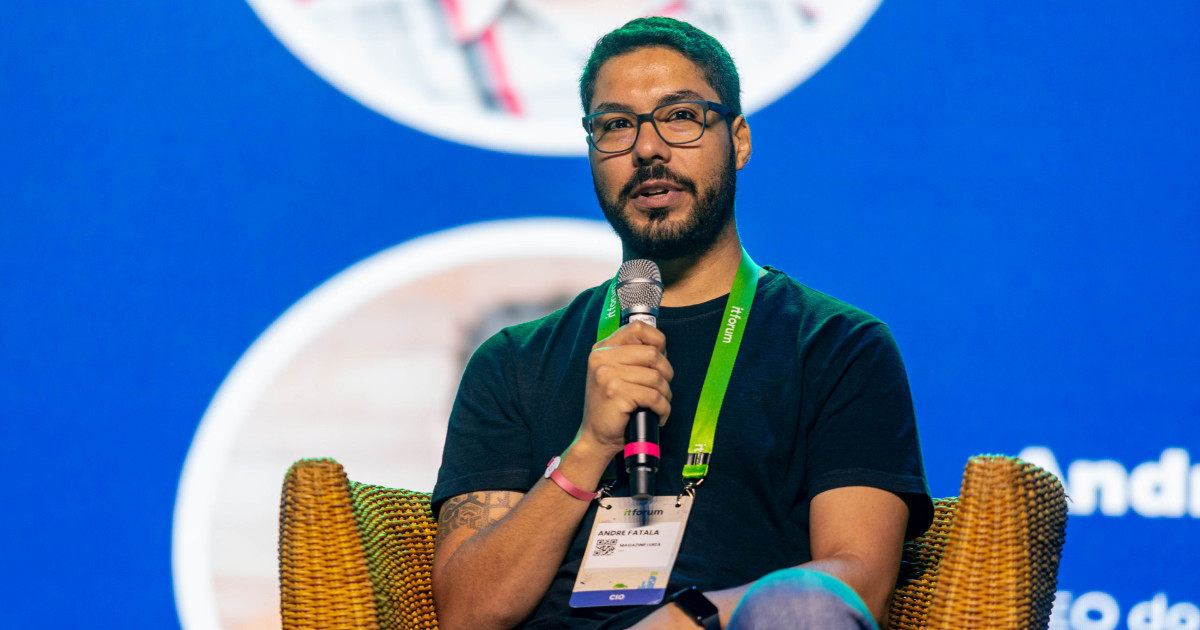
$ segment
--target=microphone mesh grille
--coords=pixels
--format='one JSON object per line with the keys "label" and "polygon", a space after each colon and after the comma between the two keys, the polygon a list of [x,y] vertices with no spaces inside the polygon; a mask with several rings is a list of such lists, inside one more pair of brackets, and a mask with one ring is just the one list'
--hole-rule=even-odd
{"label": "microphone mesh grille", "polygon": [[646,305],[657,311],[661,302],[663,289],[661,273],[657,265],[653,261],[645,259],[635,259],[623,263],[618,274],[617,296],[620,307],[624,310],[634,305]]}

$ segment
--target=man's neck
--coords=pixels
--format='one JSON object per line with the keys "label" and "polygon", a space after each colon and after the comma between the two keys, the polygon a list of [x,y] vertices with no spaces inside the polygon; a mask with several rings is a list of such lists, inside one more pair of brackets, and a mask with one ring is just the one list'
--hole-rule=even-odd
{"label": "man's neck", "polygon": [[[713,247],[700,255],[655,261],[659,266],[663,278],[664,290],[661,305],[668,307],[686,306],[701,303],[728,294],[742,258],[742,247],[732,220],[728,230],[719,237]],[[625,260],[637,258],[636,254],[625,250]]]}

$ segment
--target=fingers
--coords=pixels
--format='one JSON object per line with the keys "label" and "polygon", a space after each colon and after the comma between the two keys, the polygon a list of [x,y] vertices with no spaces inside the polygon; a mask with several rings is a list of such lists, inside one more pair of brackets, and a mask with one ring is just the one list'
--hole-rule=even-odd
{"label": "fingers", "polygon": [[[637,365],[660,371],[668,381],[673,380],[674,372],[666,357],[665,337],[660,330],[641,322],[633,322],[620,328],[606,339],[597,342],[593,345],[590,369],[605,364]],[[597,354],[602,352],[600,362],[596,362]]]}
{"label": "fingers", "polygon": [[602,346],[594,348],[589,358],[589,371],[594,371],[601,366],[622,367],[633,367],[644,368],[655,371],[662,376],[668,383],[673,380],[674,372],[673,368],[665,356],[656,347],[645,345],[628,345],[626,346]]}
{"label": "fingers", "polygon": [[594,388],[604,399],[612,401],[616,411],[626,414],[631,413],[638,408],[649,408],[663,418],[669,415],[672,392],[668,381],[659,371],[644,367],[600,365],[593,373]]}
{"label": "fingers", "polygon": [[588,379],[582,431],[607,447],[618,448],[624,446],[624,430],[630,414],[638,408],[650,409],[659,416],[661,426],[669,417],[671,410],[671,395],[670,382],[674,376],[674,371],[665,354],[665,336],[654,327],[638,322],[620,328],[612,335],[594,345],[588,359]]}
{"label": "fingers", "polygon": [[593,350],[608,347],[616,347],[628,345],[645,345],[655,347],[662,354],[666,355],[665,336],[658,329],[642,322],[632,322],[620,328],[609,337],[594,344]]}

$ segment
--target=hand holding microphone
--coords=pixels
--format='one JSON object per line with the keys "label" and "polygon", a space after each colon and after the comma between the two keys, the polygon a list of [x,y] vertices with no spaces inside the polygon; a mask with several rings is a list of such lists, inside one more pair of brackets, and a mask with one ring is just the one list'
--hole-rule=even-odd
{"label": "hand holding microphone", "polygon": [[[661,295],[661,281],[643,271],[638,274],[618,276],[618,285],[624,280],[642,280],[625,284],[626,290],[617,292],[622,309],[622,325],[634,321],[634,325],[624,325],[609,337],[596,343],[589,358],[584,420],[580,432],[580,440],[588,445],[588,451],[598,446],[597,457],[609,459],[623,452],[626,443],[645,443],[639,436],[649,439],[656,436],[658,427],[670,414],[671,391],[669,384],[675,373],[665,355],[665,336],[653,327],[654,321],[647,321],[647,316],[656,316]],[[658,462],[649,460],[649,453],[644,457],[634,457],[629,464],[655,468]],[[653,488],[640,488],[642,494],[653,495]],[[642,476],[653,482],[653,472]],[[638,446],[641,450],[652,451],[654,447]],[[651,295],[649,299],[637,299],[645,294]],[[638,477],[635,469],[630,478]],[[652,266],[652,261],[639,261]],[[640,425],[640,436],[636,433]]]}
{"label": "hand holding microphone", "polygon": [[[624,456],[626,469],[630,477],[631,496],[635,501],[645,502],[652,499],[656,491],[655,478],[660,461],[659,440],[659,416],[651,409],[639,406],[631,415],[626,427]],[[637,320],[655,328],[663,290],[660,270],[654,262],[646,259],[637,259],[624,262],[618,274],[616,292],[621,311],[621,325]]]}

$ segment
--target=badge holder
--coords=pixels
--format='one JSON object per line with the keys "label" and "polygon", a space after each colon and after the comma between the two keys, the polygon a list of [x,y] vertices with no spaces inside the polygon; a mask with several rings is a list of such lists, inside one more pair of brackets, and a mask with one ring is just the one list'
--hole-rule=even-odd
{"label": "badge holder", "polygon": [[686,492],[678,496],[659,496],[646,503],[639,503],[628,497],[606,497],[601,499],[569,604],[576,608],[602,606],[657,604],[664,599],[667,584],[677,556],[692,504],[693,494]]}

